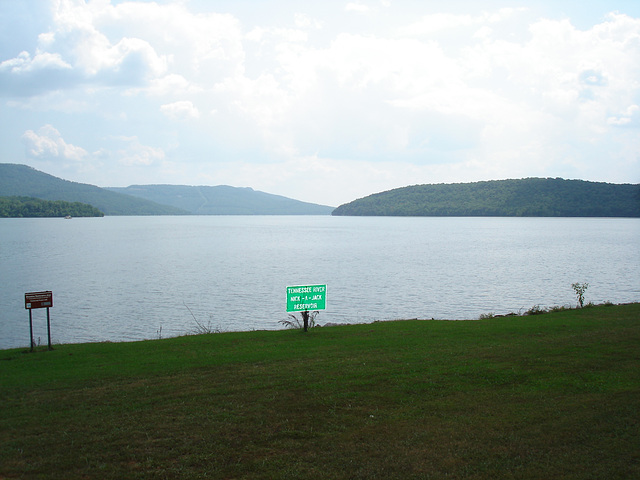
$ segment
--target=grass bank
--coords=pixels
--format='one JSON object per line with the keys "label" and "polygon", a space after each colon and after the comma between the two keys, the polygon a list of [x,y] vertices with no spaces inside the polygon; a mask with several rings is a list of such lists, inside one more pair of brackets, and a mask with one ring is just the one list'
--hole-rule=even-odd
{"label": "grass bank", "polygon": [[0,478],[102,479],[193,478],[248,479],[426,479],[430,478],[479,479],[640,479],[640,304],[586,308],[526,317],[493,318],[479,321],[401,321],[314,329],[306,334],[294,330],[203,335],[142,342],[63,345],[33,353],[16,350],[0,351]]}

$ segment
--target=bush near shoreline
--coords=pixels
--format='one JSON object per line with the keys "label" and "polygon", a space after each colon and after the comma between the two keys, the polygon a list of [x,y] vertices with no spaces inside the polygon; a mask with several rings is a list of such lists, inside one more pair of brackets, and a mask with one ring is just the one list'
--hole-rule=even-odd
{"label": "bush near shoreline", "polygon": [[209,334],[140,342],[58,345],[55,350],[24,354],[24,349],[0,350],[0,478],[103,479],[137,478],[338,479],[512,478],[615,479],[640,478],[640,356],[640,303],[560,311],[525,317],[497,317],[476,321],[401,321],[314,329],[306,334],[293,330]]}

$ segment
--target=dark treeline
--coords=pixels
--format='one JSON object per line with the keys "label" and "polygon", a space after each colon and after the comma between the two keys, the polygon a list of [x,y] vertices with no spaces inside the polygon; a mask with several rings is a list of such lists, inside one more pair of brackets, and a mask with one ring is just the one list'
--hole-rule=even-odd
{"label": "dark treeline", "polygon": [[79,202],[51,201],[28,197],[13,196],[9,197],[0,197],[0,217],[4,218],[49,217],[63,217],[67,216],[78,217],[101,217],[105,215],[93,206]]}
{"label": "dark treeline", "polygon": [[418,185],[400,188],[368,196],[340,206],[331,214],[350,216],[520,216],[561,217],[640,217],[640,184],[613,184],[576,180],[529,178],[518,180],[504,180],[457,184]]}

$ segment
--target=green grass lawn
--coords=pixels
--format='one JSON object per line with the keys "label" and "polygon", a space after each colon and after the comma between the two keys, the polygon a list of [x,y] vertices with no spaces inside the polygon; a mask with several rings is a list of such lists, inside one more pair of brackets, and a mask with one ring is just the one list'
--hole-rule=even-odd
{"label": "green grass lawn", "polygon": [[131,343],[57,345],[53,351],[0,350],[0,478],[94,479],[181,478],[256,479],[444,479],[640,479],[640,304],[586,308],[533,316],[495,318],[476,321],[401,321],[314,329],[305,334],[297,330],[213,334]]}

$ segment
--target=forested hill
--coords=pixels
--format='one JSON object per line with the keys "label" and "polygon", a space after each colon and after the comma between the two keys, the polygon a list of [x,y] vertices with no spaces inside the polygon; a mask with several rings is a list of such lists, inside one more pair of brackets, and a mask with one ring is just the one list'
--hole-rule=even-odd
{"label": "forested hill", "polygon": [[334,207],[304,202],[247,188],[224,186],[144,185],[137,185],[126,187],[102,188],[92,185],[73,182],[58,178],[25,165],[0,163],[0,197],[20,196],[55,201],[81,202],[92,205],[108,215],[183,215],[187,214],[210,215],[329,215]]}
{"label": "forested hill", "polygon": [[91,205],[107,215],[167,215],[186,214],[187,212],[174,207],[159,204],[143,199],[117,193],[92,185],[73,182],[58,178],[25,165],[0,163],[0,196],[8,197],[12,196],[33,197],[45,200],[55,201],[80,202]]}
{"label": "forested hill", "polygon": [[332,212],[333,207],[304,202],[281,196],[254,190],[247,187],[234,187],[225,185],[211,186],[162,185],[133,185],[125,188],[111,187],[110,190],[142,198],[183,209],[193,214],[202,215],[328,215]]}
{"label": "forested hill", "polygon": [[405,187],[371,195],[340,206],[333,211],[331,215],[354,216],[499,216],[564,217],[640,217],[640,184],[614,184],[555,178],[528,178],[517,180],[502,180],[471,183],[418,185]]}

